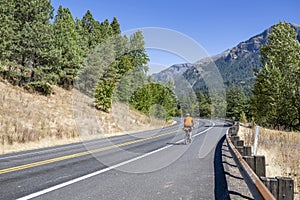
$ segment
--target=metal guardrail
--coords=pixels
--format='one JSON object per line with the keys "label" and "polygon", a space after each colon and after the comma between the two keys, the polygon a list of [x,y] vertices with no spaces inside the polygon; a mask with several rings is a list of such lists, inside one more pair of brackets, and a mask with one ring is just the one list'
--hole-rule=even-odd
{"label": "metal guardrail", "polygon": [[243,157],[233,144],[227,133],[226,138],[226,139],[230,148],[234,154],[234,155],[240,163],[241,166],[246,173],[251,182],[255,187],[263,199],[272,200],[276,200],[275,198],[269,190],[259,178],[256,174],[251,168],[248,164],[243,158]]}
{"label": "metal guardrail", "polygon": [[281,177],[269,178],[265,177],[266,173],[265,156],[263,155],[252,155],[250,146],[244,146],[244,141],[240,139],[237,134],[239,129],[239,125],[237,122],[226,120],[227,123],[231,125],[231,126],[226,135],[226,138],[228,145],[232,152],[235,160],[240,165],[243,176],[248,178],[245,180],[248,184],[249,190],[254,192],[258,197],[256,198],[261,198],[269,200],[277,199],[280,200],[294,200],[294,179],[287,177]]}

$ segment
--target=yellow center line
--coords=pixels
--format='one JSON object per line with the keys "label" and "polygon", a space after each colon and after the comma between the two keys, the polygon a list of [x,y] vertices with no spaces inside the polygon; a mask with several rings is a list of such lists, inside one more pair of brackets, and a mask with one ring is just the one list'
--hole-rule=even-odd
{"label": "yellow center line", "polygon": [[0,170],[0,175],[3,174],[7,173],[21,170],[34,167],[48,164],[52,163],[69,159],[76,158],[82,156],[84,156],[90,154],[97,153],[108,150],[113,149],[120,147],[142,142],[153,139],[176,133],[177,132],[179,132],[177,130],[175,131],[169,132],[162,134],[142,139],[135,140],[110,146],[104,147],[97,149],[89,151],[86,151],[78,153],[68,155],[50,159],[42,161],[35,162],[18,166],[13,167]]}

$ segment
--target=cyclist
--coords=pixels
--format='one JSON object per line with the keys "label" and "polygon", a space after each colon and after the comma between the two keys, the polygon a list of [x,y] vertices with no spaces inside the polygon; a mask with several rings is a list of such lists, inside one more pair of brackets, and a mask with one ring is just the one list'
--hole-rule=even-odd
{"label": "cyclist", "polygon": [[189,113],[188,112],[185,116],[184,121],[184,129],[187,133],[188,130],[188,135],[189,133],[188,137],[191,143],[192,132],[192,128],[194,125],[194,121],[192,117],[191,117]]}
{"label": "cyclist", "polygon": [[184,127],[192,128],[194,125],[194,121],[192,117],[191,117],[189,113],[188,113],[184,116],[186,116],[184,119]]}

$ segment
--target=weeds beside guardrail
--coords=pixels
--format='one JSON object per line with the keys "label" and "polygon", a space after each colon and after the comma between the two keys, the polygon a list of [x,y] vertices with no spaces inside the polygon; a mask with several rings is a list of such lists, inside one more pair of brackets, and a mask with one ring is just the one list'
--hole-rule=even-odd
{"label": "weeds beside guardrail", "polygon": [[227,142],[233,153],[240,165],[242,169],[246,174],[252,185],[254,185],[257,191],[261,196],[261,198],[266,199],[276,199],[293,200],[294,196],[294,188],[293,179],[285,177],[266,178],[265,158],[264,156],[252,155],[251,146],[244,146],[244,141],[239,139],[239,135],[238,137],[237,134],[239,127],[238,123],[234,122],[235,123],[231,122],[232,126],[229,130],[227,136]]}

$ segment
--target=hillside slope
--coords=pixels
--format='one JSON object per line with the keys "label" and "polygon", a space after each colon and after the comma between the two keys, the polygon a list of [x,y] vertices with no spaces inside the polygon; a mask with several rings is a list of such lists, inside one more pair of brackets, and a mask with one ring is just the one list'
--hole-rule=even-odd
{"label": "hillside slope", "polygon": [[65,143],[88,140],[94,137],[103,137],[145,129],[156,126],[164,126],[136,111],[129,109],[126,105],[120,104],[114,104],[113,108],[111,113],[100,112],[93,107],[93,100],[75,90],[71,91],[67,91],[58,87],[54,87],[55,94],[48,97],[36,94],[31,94],[18,87],[11,85],[0,80],[0,153],[8,153],[8,152],[48,146]]}

